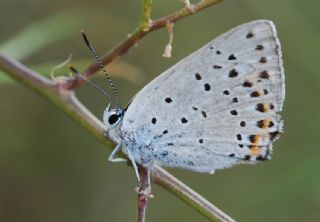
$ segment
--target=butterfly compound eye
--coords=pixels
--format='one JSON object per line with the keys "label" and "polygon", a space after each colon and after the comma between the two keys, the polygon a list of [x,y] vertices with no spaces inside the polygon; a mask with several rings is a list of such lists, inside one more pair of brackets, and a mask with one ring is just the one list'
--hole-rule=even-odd
{"label": "butterfly compound eye", "polygon": [[116,114],[112,114],[109,118],[108,121],[110,125],[112,125],[117,122],[120,117],[120,116]]}

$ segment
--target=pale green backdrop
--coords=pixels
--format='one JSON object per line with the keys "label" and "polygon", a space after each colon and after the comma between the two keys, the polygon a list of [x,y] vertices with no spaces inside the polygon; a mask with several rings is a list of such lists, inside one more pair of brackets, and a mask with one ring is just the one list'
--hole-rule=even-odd
{"label": "pale green backdrop", "polygon": [[[252,222],[301,222],[320,222],[320,146],[319,142],[320,76],[319,70],[320,46],[320,19],[319,14],[320,2],[315,0],[302,1],[296,0],[225,0],[223,3],[176,23],[174,29],[173,58],[164,60],[161,56],[168,39],[166,30],[157,31],[149,35],[136,47],[118,61],[124,62],[109,70],[123,77],[114,78],[124,104],[151,79],[210,40],[237,25],[256,19],[270,19],[275,22],[283,48],[287,95],[282,115],[285,121],[285,132],[276,143],[272,161],[254,166],[238,166],[228,170],[218,171],[215,175],[199,174],[181,170],[168,170],[239,221]],[[136,195],[134,191],[136,180],[132,169],[120,164],[112,164],[105,160],[111,149],[104,147],[54,106],[21,85],[9,83],[0,85],[0,221],[13,222],[62,222],[135,221]],[[141,1],[135,0],[52,1],[46,0],[0,0],[0,49],[18,58],[27,65],[48,74],[49,67],[62,61],[71,53],[82,68],[92,60],[79,34],[79,29],[84,27],[100,54],[108,50],[133,30],[139,18]],[[187,222],[206,221],[203,217],[166,191],[154,185],[155,199],[150,201],[146,221],[183,221]],[[106,98],[87,85],[77,91],[82,102],[100,118],[107,102]],[[153,17],[159,17],[182,7],[182,2],[171,0],[154,0]],[[95,79],[103,85],[106,81],[102,78]]]}

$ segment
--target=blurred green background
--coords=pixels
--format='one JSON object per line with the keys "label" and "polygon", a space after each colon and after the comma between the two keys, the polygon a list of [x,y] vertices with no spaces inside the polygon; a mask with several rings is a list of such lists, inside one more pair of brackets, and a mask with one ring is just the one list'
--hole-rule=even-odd
{"label": "blurred green background", "polygon": [[[226,0],[220,4],[176,23],[174,29],[173,57],[169,59],[162,58],[163,49],[169,38],[165,29],[150,34],[136,47],[117,61],[116,65],[108,68],[115,76],[115,81],[124,104],[151,79],[210,40],[237,25],[251,20],[264,18],[273,20],[277,27],[282,45],[286,77],[286,99],[282,115],[285,122],[285,132],[276,143],[272,161],[253,166],[244,165],[216,172],[213,176],[174,169],[168,169],[174,174],[238,221],[300,221],[309,222],[320,221],[320,148],[318,139],[320,120],[319,113],[320,77],[319,72],[320,30],[319,1],[313,0],[304,1],[294,0]],[[0,177],[0,221],[13,222],[36,222],[134,221],[136,208],[136,179],[132,169],[122,164],[113,164],[105,161],[111,150],[103,146],[54,106],[23,86],[9,82],[0,74]],[[133,30],[138,20],[142,1],[136,0],[51,1],[47,0],[0,0],[0,51],[17,58],[25,64],[47,75],[51,67],[64,61],[70,53],[80,69],[93,61],[79,34],[80,28],[84,28],[100,54],[106,52]],[[156,198],[150,201],[147,213],[147,221],[207,221],[173,195],[155,185],[152,190]],[[78,97],[92,112],[100,118],[107,102],[105,97],[86,85],[77,90]],[[177,0],[154,0],[153,19],[167,14],[184,6]],[[97,77],[96,81],[104,85],[105,79]]]}

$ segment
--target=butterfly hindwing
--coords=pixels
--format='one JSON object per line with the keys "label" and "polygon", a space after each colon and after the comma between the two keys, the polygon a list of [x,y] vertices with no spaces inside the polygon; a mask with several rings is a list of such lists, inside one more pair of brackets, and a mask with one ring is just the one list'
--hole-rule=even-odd
{"label": "butterfly hindwing", "polygon": [[132,153],[136,161],[143,163],[155,162],[161,165],[185,168],[197,171],[208,172],[218,169],[228,167],[240,162],[262,160],[270,157],[273,141],[281,130],[282,126],[278,113],[281,109],[284,98],[284,75],[282,65],[280,46],[273,23],[266,20],[258,20],[235,28],[214,40],[161,74],[141,90],[132,101],[125,114],[121,128],[128,147]]}

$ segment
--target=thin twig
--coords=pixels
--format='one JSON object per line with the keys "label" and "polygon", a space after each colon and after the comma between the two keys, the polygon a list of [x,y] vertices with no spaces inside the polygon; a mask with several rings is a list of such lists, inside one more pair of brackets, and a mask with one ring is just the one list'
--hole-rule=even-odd
{"label": "thin twig", "polygon": [[[188,7],[183,8],[169,15],[150,22],[146,22],[146,17],[142,17],[141,21],[143,25],[138,27],[136,30],[129,34],[127,38],[121,42],[114,48],[101,57],[102,63],[105,65],[110,63],[118,57],[124,54],[131,48],[137,44],[145,35],[149,33],[167,26],[167,23],[173,23],[181,19],[194,14],[201,11],[210,6],[220,3],[223,0],[202,0],[197,3],[193,4]],[[72,89],[77,87],[83,83],[83,80],[75,77],[75,78],[70,79],[62,86],[67,89]],[[88,78],[95,74],[99,70],[99,66],[95,63],[92,63],[81,75]],[[149,19],[151,11],[145,14],[144,7],[141,15],[147,15]],[[151,1],[143,0],[148,2],[151,7]],[[149,28],[145,28],[148,23]]]}
{"label": "thin twig", "polygon": [[[109,140],[104,135],[104,128],[102,123],[91,113],[83,106],[75,96],[73,91],[66,90],[63,88],[59,87],[60,85],[46,79],[39,74],[31,70],[17,61],[8,58],[0,54],[0,69],[2,70],[15,79],[44,97],[62,110],[85,129],[92,135],[101,142],[111,148]],[[157,184],[159,184],[185,202],[191,207],[196,210],[205,217],[211,221],[235,221],[233,220],[194,191],[163,169],[159,167],[155,167],[152,174]]]}
{"label": "thin twig", "polygon": [[142,7],[140,20],[138,25],[138,29],[140,29],[144,31],[146,31],[150,28],[151,16],[152,4],[152,0],[143,0],[143,5]]}
{"label": "thin twig", "polygon": [[138,197],[137,214],[137,222],[145,222],[147,204],[148,204],[149,195],[150,195],[147,190],[148,190],[150,186],[148,178],[148,174],[147,169],[141,166],[139,166],[140,179],[140,183],[141,183],[137,189],[138,193]]}
{"label": "thin twig", "polygon": [[24,85],[33,90],[54,104],[65,112],[70,117],[87,130],[89,134],[93,135],[95,137],[101,142],[109,147],[113,144],[105,138],[104,133],[104,128],[102,122],[93,115],[76,97],[73,91],[66,90],[62,87],[60,87],[60,83],[49,80],[25,66],[17,61],[0,54],[0,69],[4,71],[8,74],[13,78]]}

